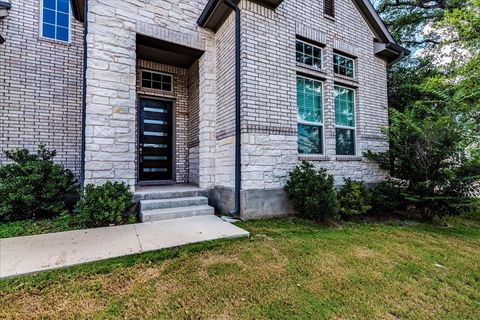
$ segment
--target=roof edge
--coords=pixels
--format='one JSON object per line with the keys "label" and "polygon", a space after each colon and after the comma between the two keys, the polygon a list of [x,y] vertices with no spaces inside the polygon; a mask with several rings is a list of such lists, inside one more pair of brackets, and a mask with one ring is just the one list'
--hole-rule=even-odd
{"label": "roof edge", "polygon": [[[212,30],[216,31],[221,25],[232,11],[232,9],[225,4],[223,0],[209,0],[197,21],[197,24],[201,27]],[[285,0],[249,0],[270,9],[274,10]],[[235,1],[239,3],[239,0]]]}
{"label": "roof edge", "polygon": [[11,9],[12,6],[10,2],[4,1],[0,1],[0,8],[3,9],[7,9],[7,10]]}
{"label": "roof edge", "polygon": [[85,1],[89,1],[87,0],[70,0],[71,4],[72,12],[75,19],[81,22],[84,22],[84,13]]}

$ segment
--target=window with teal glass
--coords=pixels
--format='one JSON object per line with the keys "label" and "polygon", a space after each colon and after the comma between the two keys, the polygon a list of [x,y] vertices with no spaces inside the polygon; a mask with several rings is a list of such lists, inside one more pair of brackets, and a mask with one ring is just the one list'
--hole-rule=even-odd
{"label": "window with teal glass", "polygon": [[355,68],[355,64],[354,59],[338,54],[334,54],[333,57],[334,69],[334,73],[340,75],[352,78],[356,77],[355,76],[354,70]]}
{"label": "window with teal glass", "polygon": [[296,61],[322,70],[322,48],[318,46],[311,44],[301,40],[297,39],[296,42]]}
{"label": "window with teal glass", "polygon": [[300,154],[323,154],[323,82],[303,77],[297,77],[297,98],[298,120],[298,150]]}
{"label": "window with teal glass", "polygon": [[355,137],[356,131],[355,108],[355,91],[352,89],[340,86],[335,86],[334,89],[335,111],[336,139],[336,155],[355,155],[356,153]]}
{"label": "window with teal glass", "polygon": [[46,38],[67,42],[70,40],[70,0],[41,0],[41,35]]}

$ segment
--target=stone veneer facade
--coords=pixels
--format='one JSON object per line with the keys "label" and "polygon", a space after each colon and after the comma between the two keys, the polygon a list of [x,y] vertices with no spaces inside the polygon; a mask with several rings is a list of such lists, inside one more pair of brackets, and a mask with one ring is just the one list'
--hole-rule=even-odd
{"label": "stone veneer facade", "polygon": [[0,33],[7,41],[0,46],[0,165],[7,162],[3,152],[16,148],[25,148],[34,151],[40,143],[45,143],[48,148],[57,150],[57,160],[79,175],[80,171],[81,121],[83,46],[83,25],[72,19],[70,44],[40,37],[40,0],[20,0],[13,1],[7,17],[0,19]]}
{"label": "stone veneer facade", "polygon": [[[242,37],[241,56],[242,184],[242,218],[271,216],[292,213],[282,190],[289,171],[302,160],[308,160],[328,170],[340,185],[345,176],[375,184],[384,177],[384,173],[361,156],[365,150],[385,150],[388,146],[380,130],[388,125],[387,106],[386,62],[374,55],[373,33],[351,0],[336,0],[336,19],[323,16],[323,0],[286,0],[274,11],[248,0],[240,0]],[[137,174],[137,114],[139,95],[174,98],[177,105],[176,116],[177,182],[190,182],[212,191],[212,201],[222,213],[232,208],[234,177],[234,14],[230,15],[216,32],[200,28],[196,22],[208,0],[167,0],[163,1],[131,0],[89,0],[87,70],[85,183],[101,183],[107,180],[122,180],[133,187],[138,183]],[[322,79],[324,86],[324,116],[325,154],[320,157],[302,156],[298,154],[297,133],[296,74]],[[333,87],[337,82],[356,89],[357,155],[353,157],[340,157],[335,155],[335,136]],[[139,34],[203,51],[203,55],[189,68],[179,68],[136,59],[136,38]],[[324,45],[324,69],[320,71],[297,63],[295,57],[295,41],[297,36]],[[138,79],[141,68],[168,72],[174,75],[174,94],[141,89]],[[352,80],[333,75],[333,50],[356,56],[356,78]],[[81,72],[81,65],[76,59],[71,64],[76,72]],[[0,79],[5,79],[7,73],[3,64],[0,68]],[[78,144],[73,143],[72,149],[78,152]],[[80,114],[73,127],[79,127]],[[79,95],[81,86],[77,81],[76,85]],[[73,46],[71,55],[78,54]]]}

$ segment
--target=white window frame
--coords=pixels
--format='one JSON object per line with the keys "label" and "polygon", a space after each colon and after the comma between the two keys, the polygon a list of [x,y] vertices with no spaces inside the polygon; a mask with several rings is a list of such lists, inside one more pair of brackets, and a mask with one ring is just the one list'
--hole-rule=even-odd
{"label": "white window frame", "polygon": [[[155,71],[147,69],[142,69],[140,75],[140,87],[143,88],[152,90],[156,90],[160,91],[173,93],[174,89],[174,76],[171,74],[163,72]],[[144,87],[143,84],[143,73],[146,72],[153,74],[157,74],[160,75],[169,76],[171,80],[171,90],[155,89],[157,88],[148,87]]]}
{"label": "white window frame", "polygon": [[52,41],[54,41],[67,44],[71,43],[72,25],[72,12],[71,3],[69,0],[68,26],[68,40],[66,41],[58,39],[57,39],[56,35],[57,21],[57,15],[56,17],[57,10],[55,10],[55,38],[51,38],[43,36],[43,25],[44,23],[43,18],[44,4],[44,0],[40,0],[40,24],[39,28],[40,38]]}
{"label": "white window frame", "polygon": [[[322,47],[318,45],[316,45],[310,42],[297,38],[296,37],[295,48],[295,53],[297,53],[296,46],[297,42],[301,42],[305,45],[306,44],[311,46],[320,50],[321,54],[320,60],[321,64],[321,66],[319,70],[324,70],[324,51]],[[297,61],[295,62],[303,64],[304,65],[317,69],[316,65],[314,64],[313,63],[313,59],[316,58],[313,54],[312,56],[312,65],[307,64]],[[304,54],[305,56],[305,53],[301,53]],[[296,55],[295,58],[296,60]]]}
{"label": "white window frame", "polygon": [[353,76],[351,77],[337,73],[333,70],[335,75],[351,79],[356,79],[356,59],[345,55],[334,52],[333,55],[333,67],[335,67],[335,56],[338,56],[351,60],[353,64],[352,73],[353,71]]}
{"label": "white window frame", "polygon": [[[334,84],[334,113],[336,112],[335,99],[335,89],[336,87],[343,88],[348,90],[353,91],[353,96],[354,110],[353,114],[355,126],[352,127],[348,126],[338,125],[336,124],[336,120],[334,120],[335,124],[335,145],[336,147],[337,141],[336,129],[343,129],[354,130],[354,154],[352,155],[341,155],[337,154],[337,151],[335,147],[335,154],[335,155],[341,157],[355,157],[358,155],[357,132],[357,108],[356,93],[357,95],[356,89],[349,87],[337,84]],[[336,114],[334,114],[334,119],[336,119]]]}
{"label": "white window frame", "polygon": [[[325,154],[325,100],[324,81],[313,78],[300,75],[297,74],[296,79],[300,78],[309,80],[317,82],[321,84],[322,92],[322,122],[313,122],[301,120],[299,116],[298,99],[297,101],[298,94],[296,94],[296,98],[297,102],[296,101],[297,115],[297,124],[321,127],[321,131],[322,137],[321,141],[322,143],[322,153],[308,154],[298,154],[303,157],[307,157],[324,156]],[[298,142],[298,134],[297,132],[297,144]]]}

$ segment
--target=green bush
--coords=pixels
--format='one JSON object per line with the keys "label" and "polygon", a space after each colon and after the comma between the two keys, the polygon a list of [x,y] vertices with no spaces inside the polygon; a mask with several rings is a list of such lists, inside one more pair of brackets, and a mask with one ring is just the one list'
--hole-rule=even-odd
{"label": "green bush", "polygon": [[315,170],[312,164],[304,161],[291,172],[285,187],[288,197],[294,208],[301,216],[311,219],[318,220],[327,220],[333,218],[338,218],[338,202],[333,177],[327,174],[325,169]]}
{"label": "green bush", "polygon": [[406,209],[406,202],[403,195],[404,189],[400,184],[395,182],[391,180],[384,180],[375,187],[372,192],[372,210],[374,214],[381,215],[389,215],[393,213],[400,212],[404,212]]}
{"label": "green bush", "polygon": [[109,181],[100,186],[90,185],[86,186],[78,204],[79,213],[84,220],[86,225],[90,227],[97,227],[121,224],[133,222],[136,220],[135,211],[133,207],[134,203],[133,193],[130,191],[129,186],[124,183]]}
{"label": "green bush", "polygon": [[53,162],[56,152],[47,150],[45,145],[40,145],[36,154],[31,153],[25,149],[17,149],[5,152],[7,159],[14,162],[0,167],[0,221],[11,221],[31,219],[38,219],[55,217],[67,212],[67,195],[78,194],[78,188],[72,172]]}
{"label": "green bush", "polygon": [[344,184],[341,189],[338,193],[338,199],[340,207],[339,212],[342,217],[349,217],[361,215],[364,215],[369,212],[372,207],[371,204],[372,196],[370,190],[365,186],[363,182],[358,181],[354,181],[348,178],[349,179],[344,179]]}

